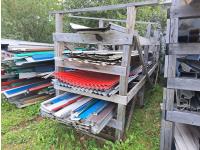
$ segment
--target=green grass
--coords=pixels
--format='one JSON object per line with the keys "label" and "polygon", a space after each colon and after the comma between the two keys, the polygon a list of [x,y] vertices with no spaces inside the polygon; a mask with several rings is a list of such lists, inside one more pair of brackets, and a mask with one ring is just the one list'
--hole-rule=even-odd
{"label": "green grass", "polygon": [[114,143],[109,142],[101,143],[94,139],[82,134],[77,133],[76,131],[64,125],[49,119],[39,119],[39,104],[34,105],[28,107],[24,109],[18,109],[14,106],[8,103],[4,99],[2,102],[2,149],[7,150],[20,150],[24,149],[29,150],[29,149],[46,150],[93,150],[101,149],[110,150],[159,150],[160,115],[160,103],[162,99],[162,88],[158,85],[151,89],[152,90],[147,90],[145,94],[145,105],[143,109],[136,107],[130,128],[126,134],[126,139],[122,142],[118,141]]}

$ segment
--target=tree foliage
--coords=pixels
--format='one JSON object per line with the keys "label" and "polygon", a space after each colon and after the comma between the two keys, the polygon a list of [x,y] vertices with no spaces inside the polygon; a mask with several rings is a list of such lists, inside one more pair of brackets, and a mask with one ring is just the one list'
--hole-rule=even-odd
{"label": "tree foliage", "polygon": [[[145,1],[143,0],[85,0],[2,0],[2,18],[1,22],[2,26],[2,38],[8,38],[24,40],[46,42],[52,42],[52,34],[55,30],[55,26],[54,17],[49,15],[49,11],[54,10],[81,8],[87,7],[108,5],[124,3],[132,2],[137,1]],[[154,7],[144,7],[138,8],[137,16],[136,20],[145,21],[160,22],[163,28],[165,26],[166,18],[166,10],[159,6]],[[118,19],[126,19],[126,9],[121,10],[105,11],[106,12],[91,13],[77,14],[80,15],[85,16],[100,17]],[[98,22],[94,20],[75,19],[67,17],[67,14],[65,20],[65,24],[64,28],[66,32],[70,30],[69,23],[70,22],[78,23],[84,25],[92,27],[98,26]],[[137,24],[136,27],[140,32],[144,35],[146,26],[145,25]],[[117,23],[124,26],[126,25],[122,23]]]}

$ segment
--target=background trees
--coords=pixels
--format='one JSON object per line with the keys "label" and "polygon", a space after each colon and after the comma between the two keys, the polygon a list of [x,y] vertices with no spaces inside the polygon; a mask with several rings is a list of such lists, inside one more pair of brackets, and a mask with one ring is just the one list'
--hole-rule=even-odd
{"label": "background trees", "polygon": [[[49,15],[49,11],[53,10],[57,10],[78,8],[107,5],[113,4],[126,3],[136,1],[144,1],[142,0],[2,0],[2,17],[1,21],[2,29],[2,38],[7,38],[23,40],[42,42],[52,42],[52,34],[54,31],[54,17]],[[139,8],[137,16],[137,20],[146,21],[160,22],[163,28],[165,26],[166,18],[166,10],[159,6],[155,7],[151,7]],[[86,13],[82,15],[85,16],[102,17],[109,18],[113,18],[124,19],[126,14],[126,9],[123,10],[111,11],[96,13]],[[70,18],[66,16],[65,19],[65,24],[64,28],[66,31],[70,30],[68,22],[80,23],[80,24],[93,27],[98,25],[98,22],[89,20],[77,19]],[[137,24],[136,27],[142,34],[146,26]]]}

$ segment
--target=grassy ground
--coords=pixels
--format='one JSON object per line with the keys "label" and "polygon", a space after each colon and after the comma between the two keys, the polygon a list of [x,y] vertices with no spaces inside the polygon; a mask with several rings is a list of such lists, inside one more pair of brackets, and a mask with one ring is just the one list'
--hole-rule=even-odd
{"label": "grassy ground", "polygon": [[24,109],[18,109],[14,106],[9,104],[4,100],[3,100],[1,105],[2,109],[2,149],[7,150],[20,150],[24,149],[26,150],[30,149],[45,150],[93,150],[101,149],[110,150],[159,150],[160,115],[160,103],[162,99],[162,88],[158,85],[146,91],[145,96],[145,105],[143,109],[136,107],[131,125],[129,129],[126,134],[126,139],[122,142],[117,142],[113,143],[109,142],[104,143],[100,143],[95,140],[84,135],[79,134],[74,130],[56,122],[48,119],[42,119],[39,115],[39,104],[34,105],[28,107]]}

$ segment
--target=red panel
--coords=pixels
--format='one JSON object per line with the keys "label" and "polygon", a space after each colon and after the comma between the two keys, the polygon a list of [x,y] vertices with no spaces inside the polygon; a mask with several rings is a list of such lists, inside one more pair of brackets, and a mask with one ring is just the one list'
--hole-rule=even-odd
{"label": "red panel", "polygon": [[67,102],[67,103],[64,104],[57,107],[53,109],[52,110],[52,111],[56,111],[71,104],[74,103],[79,100],[83,98],[85,96],[81,96],[77,98]]}
{"label": "red panel", "polygon": [[58,72],[54,73],[54,76],[58,79],[63,82],[74,86],[86,88],[90,89],[103,90],[107,90],[111,88],[119,82],[119,76],[107,74],[93,72],[85,71],[75,70],[77,71],[63,72]]}

